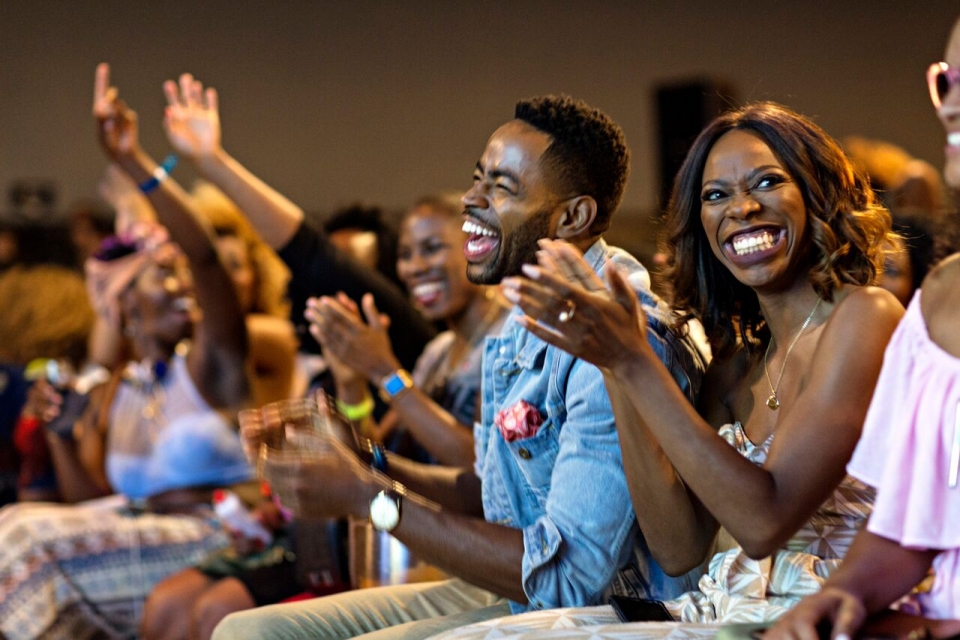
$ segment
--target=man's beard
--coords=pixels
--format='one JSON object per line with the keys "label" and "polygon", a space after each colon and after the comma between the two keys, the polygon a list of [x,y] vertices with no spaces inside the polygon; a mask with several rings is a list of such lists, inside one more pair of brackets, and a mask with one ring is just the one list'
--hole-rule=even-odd
{"label": "man's beard", "polygon": [[502,235],[496,261],[487,265],[467,265],[467,277],[472,283],[482,285],[498,284],[504,278],[521,274],[521,265],[526,264],[533,264],[537,263],[538,240],[549,237],[549,233],[552,210],[546,209],[535,214],[522,223],[509,237]]}

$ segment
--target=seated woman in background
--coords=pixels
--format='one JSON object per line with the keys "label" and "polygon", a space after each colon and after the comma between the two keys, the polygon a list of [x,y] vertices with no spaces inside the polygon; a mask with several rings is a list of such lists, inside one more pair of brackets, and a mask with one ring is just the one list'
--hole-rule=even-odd
{"label": "seated woman in background", "polygon": [[[109,244],[86,268],[95,308],[118,324],[129,337],[137,359],[118,369],[110,383],[100,387],[74,432],[78,442],[52,451],[67,499],[76,500],[118,493],[106,501],[71,506],[20,504],[0,510],[0,633],[7,638],[72,638],[96,635],[133,636],[146,593],[163,577],[195,562],[228,542],[209,512],[210,488],[246,481],[252,476],[235,430],[216,410],[234,411],[248,400],[246,368],[247,339],[238,297],[209,237],[193,212],[189,198],[171,179],[152,179],[156,165],[138,146],[135,116],[108,86],[108,68],[98,67],[94,108],[102,146],[147,192],[155,211],[183,250],[176,249],[157,231]],[[190,260],[191,278],[184,255]]]}
{"label": "seated woman in background", "polygon": [[[234,284],[246,321],[248,337],[248,367],[252,402],[258,406],[289,397],[292,382],[297,343],[284,295],[288,273],[280,260],[255,234],[238,210],[212,186],[201,185],[191,194],[200,218],[213,230],[218,253]],[[98,372],[92,362],[79,378],[57,390],[43,377],[32,385],[15,434],[15,442],[22,461],[19,500],[74,500],[69,487],[62,497],[50,451],[62,446],[62,438],[70,439],[72,421],[78,417],[77,408],[87,400],[78,396],[87,394],[90,380],[97,379]],[[121,362],[118,357],[129,350],[118,327],[111,327],[109,319],[101,317],[95,323],[93,351],[101,356],[111,352],[110,367],[115,369]],[[137,217],[141,222],[157,220],[149,202],[145,201]],[[123,228],[131,229],[132,222],[127,215],[118,213]],[[60,408],[66,400],[70,405],[67,414],[62,416]],[[85,393],[78,393],[74,387],[77,383]],[[121,182],[116,175],[111,182]]]}
{"label": "seated woman in background", "polygon": [[[399,424],[405,429],[426,455],[448,465],[468,466],[473,461],[472,424],[479,397],[483,337],[497,332],[507,309],[492,289],[472,285],[466,277],[466,266],[461,247],[467,238],[462,230],[460,194],[446,194],[421,198],[401,221],[397,272],[410,292],[415,305],[429,321],[446,321],[450,329],[432,340],[411,373],[416,387],[394,401],[393,410],[377,425],[372,423],[372,403],[367,382],[380,383],[379,367],[394,372],[400,368],[385,331],[363,324],[349,298],[310,303],[311,332],[320,340],[335,377],[341,413],[375,440],[387,439]],[[304,590],[297,584],[291,560],[274,564],[264,561],[230,577],[221,577],[201,568],[186,569],[159,584],[149,598],[142,632],[147,639],[209,638],[218,622],[231,613],[278,602]],[[380,327],[379,316],[373,324]]]}
{"label": "seated woman in background", "polygon": [[[311,321],[311,332],[323,346],[336,377],[338,403],[348,419],[356,418],[361,432],[418,461],[436,461],[449,466],[471,466],[474,455],[472,429],[479,399],[483,337],[497,333],[508,308],[494,290],[474,285],[466,278],[466,262],[461,248],[467,237],[462,228],[462,204],[459,193],[424,197],[406,214],[400,226],[397,272],[410,294],[413,303],[427,320],[447,323],[448,329],[429,342],[410,375],[414,387],[392,399],[392,409],[377,426],[369,419],[372,406],[368,383],[378,388],[386,377],[403,370],[370,295],[362,302],[368,324],[364,324],[356,306],[345,296],[309,300],[306,317]],[[412,439],[412,450],[397,441],[404,435]]]}
{"label": "seated woman in background", "polygon": [[[819,585],[837,566],[872,507],[872,492],[843,472],[855,446],[880,368],[885,347],[904,309],[888,292],[869,286],[878,276],[890,230],[890,215],[876,204],[869,185],[851,166],[836,143],[810,120],[773,103],[761,103],[718,117],[698,136],[677,177],[665,227],[674,305],[703,322],[716,354],[706,374],[697,409],[676,392],[668,373],[647,347],[639,305],[616,269],[606,269],[607,284],[595,277],[572,247],[546,242],[539,265],[525,268],[528,278],[505,281],[505,294],[526,312],[525,326],[544,339],[603,368],[614,408],[625,469],[640,527],[655,558],[670,573],[679,575],[704,561],[720,528],[719,548],[697,590],[663,604],[690,635],[713,636],[716,622],[773,620]],[[500,636],[573,624],[588,625],[575,635],[603,634],[603,624],[617,622],[610,606],[584,610],[539,612],[482,624],[449,636],[481,634],[495,626]],[[606,629],[646,637],[663,637],[679,629],[669,621]],[[566,322],[555,320],[566,309]]]}
{"label": "seated woman in background", "polygon": [[[864,428],[864,435],[849,465],[849,472],[878,488],[876,507],[865,530],[857,538],[843,567],[825,584],[822,592],[805,600],[766,635],[777,640],[814,637],[820,623],[832,625],[831,637],[849,639],[857,634],[904,635],[920,626],[928,632],[917,637],[945,637],[960,632],[960,490],[957,486],[960,461],[960,342],[960,255],[952,255],[931,272],[912,301],[905,318],[886,351],[884,368]],[[931,96],[949,139],[944,176],[949,187],[960,190],[960,141],[956,140],[960,119],[960,21],[956,22],[946,49],[946,62],[933,65],[928,75]],[[932,568],[935,578],[921,589],[914,601],[925,620],[903,614],[879,613],[923,582]]]}

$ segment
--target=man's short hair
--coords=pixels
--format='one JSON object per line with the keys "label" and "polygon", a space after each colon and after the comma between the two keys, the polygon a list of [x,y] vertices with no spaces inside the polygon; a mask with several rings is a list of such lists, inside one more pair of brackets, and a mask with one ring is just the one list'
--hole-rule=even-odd
{"label": "man's short hair", "polygon": [[620,204],[629,173],[629,152],[622,129],[605,113],[571,97],[550,95],[536,97],[517,102],[514,117],[553,137],[551,143],[543,158],[554,167],[563,186],[571,191],[570,195],[589,195],[597,201],[597,214],[592,229],[603,233],[609,227],[611,216]]}

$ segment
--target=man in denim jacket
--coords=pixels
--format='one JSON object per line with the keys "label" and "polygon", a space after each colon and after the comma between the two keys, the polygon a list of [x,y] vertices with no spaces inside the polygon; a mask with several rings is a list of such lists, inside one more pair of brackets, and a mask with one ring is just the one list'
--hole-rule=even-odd
{"label": "man in denim jacket", "polygon": [[[313,515],[365,517],[406,544],[414,554],[458,577],[444,582],[362,590],[290,605],[279,605],[230,616],[218,627],[214,638],[293,637],[346,637],[375,632],[421,638],[466,623],[525,610],[600,604],[611,591],[665,600],[694,586],[688,578],[669,579],[650,558],[638,530],[626,482],[613,413],[600,370],[540,340],[519,325],[515,309],[499,337],[487,337],[484,354],[481,422],[475,426],[475,469],[430,468],[390,455],[383,475],[372,473],[349,453],[304,465],[294,491],[303,511]],[[653,298],[646,270],[627,253],[607,246],[601,237],[621,199],[628,172],[629,154],[621,130],[608,116],[570,98],[544,97],[518,103],[515,118],[495,131],[474,171],[474,184],[464,197],[468,276],[476,283],[495,284],[536,260],[537,241],[542,238],[564,239],[584,251],[586,260],[599,272],[608,256],[629,276],[649,318],[651,342],[691,400],[698,390],[703,363],[692,344],[668,331],[669,312]],[[395,398],[410,390],[402,372],[384,372],[384,391]]]}

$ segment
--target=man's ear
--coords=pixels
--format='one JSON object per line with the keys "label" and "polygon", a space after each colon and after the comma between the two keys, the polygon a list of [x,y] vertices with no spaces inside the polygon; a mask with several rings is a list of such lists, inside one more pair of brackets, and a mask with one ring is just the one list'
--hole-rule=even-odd
{"label": "man's ear", "polygon": [[566,201],[564,210],[559,219],[556,234],[556,238],[564,240],[571,240],[582,237],[588,236],[597,214],[597,204],[594,198],[585,195],[573,198]]}

